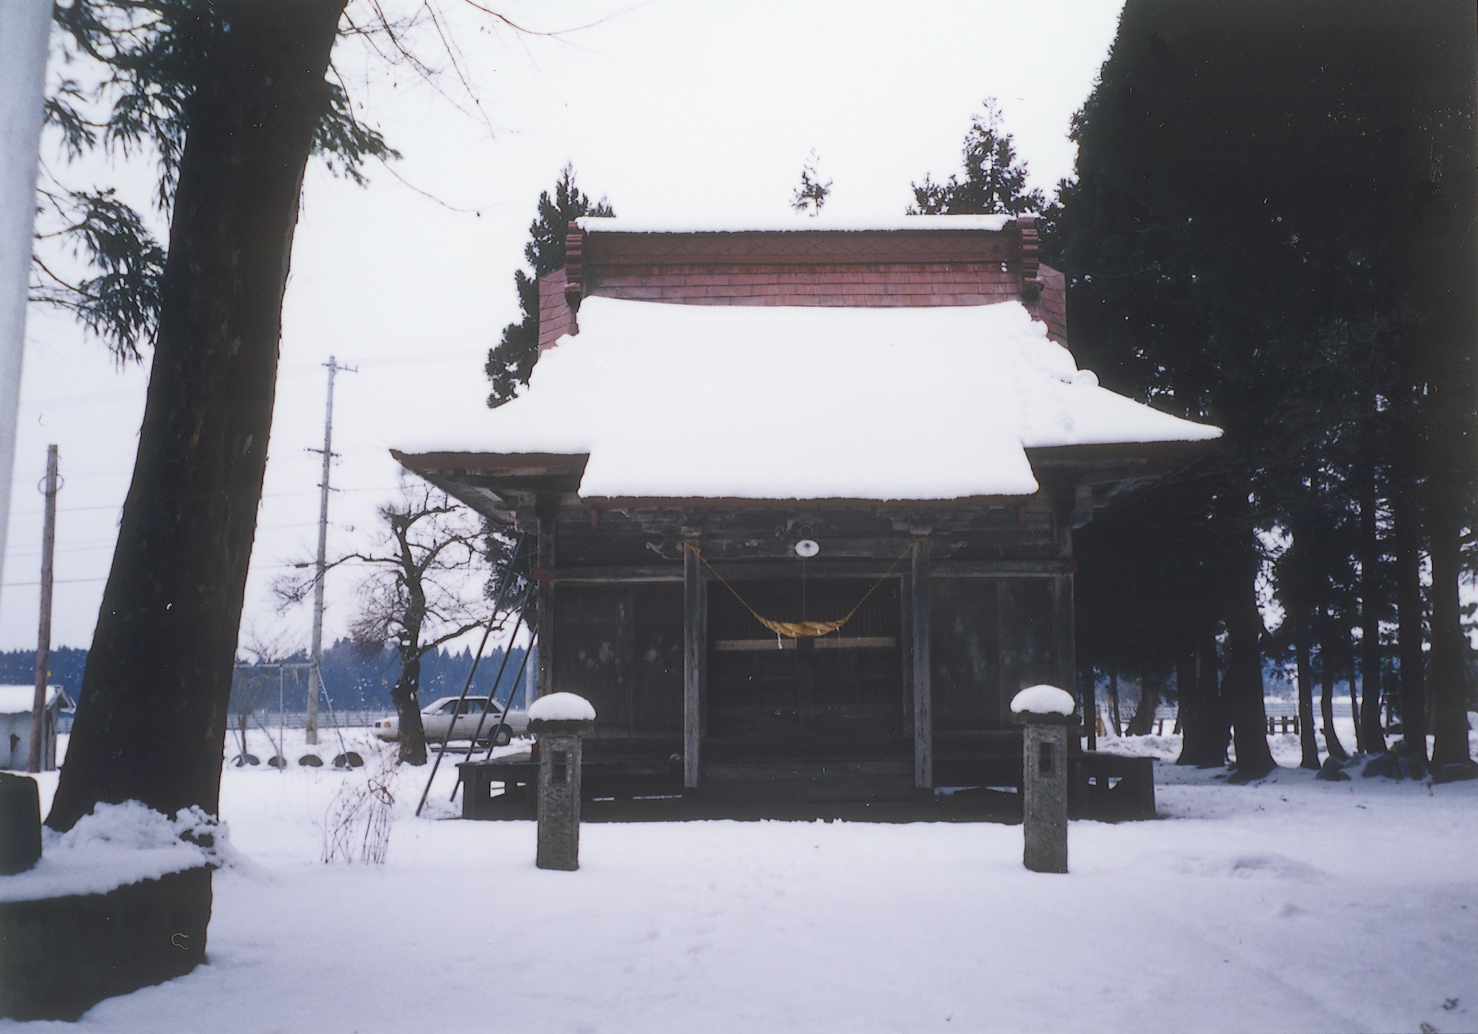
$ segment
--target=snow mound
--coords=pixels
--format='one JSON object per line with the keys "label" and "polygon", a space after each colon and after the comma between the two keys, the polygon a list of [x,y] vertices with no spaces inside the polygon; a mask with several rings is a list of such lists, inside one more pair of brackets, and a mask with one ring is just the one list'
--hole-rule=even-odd
{"label": "snow mound", "polygon": [[1323,883],[1330,878],[1328,873],[1306,862],[1275,852],[1184,857],[1176,869],[1188,875],[1212,877],[1227,877],[1235,879],[1278,880],[1309,884]]}
{"label": "snow mound", "polygon": [[30,900],[69,895],[106,893],[119,887],[205,864],[216,868],[233,863],[235,855],[229,845],[228,828],[197,807],[180,812],[174,820],[134,800],[118,804],[99,803],[70,830],[60,834],[44,828],[42,858],[30,871],[0,878],[0,901]]}
{"label": "snow mound", "polygon": [[530,720],[553,721],[593,721],[596,717],[595,709],[589,701],[578,695],[566,692],[560,692],[538,698],[528,709],[527,713]]}
{"label": "snow mound", "polygon": [[885,308],[685,305],[588,297],[579,310],[580,331],[543,354],[523,395],[454,432],[412,434],[401,451],[589,454],[579,493],[588,498],[696,498],[926,500],[1033,495],[1039,488],[1025,449],[1056,446],[1210,440],[1219,429],[1176,418],[1097,386],[1018,301],[976,306]]}
{"label": "snow mound", "polygon": [[61,850],[85,850],[102,845],[113,848],[140,850],[171,847],[180,841],[174,822],[138,801],[127,801],[120,804],[98,803],[92,813],[82,818],[71,830],[58,834],[53,846]]}
{"label": "snow mound", "polygon": [[1022,690],[1013,697],[1010,706],[1012,713],[1050,714],[1069,715],[1074,712],[1075,702],[1072,696],[1062,689],[1048,685],[1037,685]]}

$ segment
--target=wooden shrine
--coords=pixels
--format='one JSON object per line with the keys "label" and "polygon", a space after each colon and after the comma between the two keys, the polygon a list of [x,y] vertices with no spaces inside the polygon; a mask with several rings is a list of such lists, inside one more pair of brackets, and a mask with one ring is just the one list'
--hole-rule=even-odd
{"label": "wooden shrine", "polygon": [[[1075,690],[1072,533],[1099,508],[1203,453],[1216,430],[1168,418],[1113,395],[1113,405],[1142,410],[1168,427],[1127,441],[1021,443],[1036,490],[931,498],[717,496],[674,489],[655,496],[595,494],[585,482],[598,451],[532,450],[538,435],[522,435],[512,449],[470,427],[468,448],[396,452],[399,462],[514,533],[529,533],[536,542],[538,693],[577,692],[596,706],[596,731],[585,740],[585,792],[598,798],[671,794],[754,801],[787,799],[884,800],[948,786],[1016,786],[1021,780],[1021,733],[1007,709],[1016,691],[1041,682]],[[929,309],[1017,303],[1045,328],[1044,346],[1067,341],[1063,277],[1038,261],[1031,217],[933,217],[879,227],[700,230],[632,226],[621,220],[584,219],[567,240],[568,266],[541,279],[541,351],[579,338],[582,302],[595,298],[712,307],[715,321],[743,306]],[[489,784],[526,782],[515,764],[469,778],[467,815],[498,813],[484,800]],[[851,612],[850,620],[830,634],[791,638],[760,622],[833,621]],[[922,439],[905,443],[917,458],[947,466],[961,442]],[[874,418],[896,421],[905,440],[914,421],[906,408]],[[671,432],[698,438],[727,431],[684,425]],[[524,396],[490,415],[514,421]],[[537,368],[527,397],[544,391]]]}

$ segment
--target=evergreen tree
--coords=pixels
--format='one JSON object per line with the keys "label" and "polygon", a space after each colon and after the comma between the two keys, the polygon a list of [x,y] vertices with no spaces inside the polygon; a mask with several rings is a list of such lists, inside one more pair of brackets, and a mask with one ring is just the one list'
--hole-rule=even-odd
{"label": "evergreen tree", "polygon": [[[50,651],[48,684],[55,685],[63,689],[74,702],[79,692],[88,650],[59,646]],[[0,684],[15,685],[33,684],[35,676],[36,649],[0,652]]]}
{"label": "evergreen tree", "polygon": [[[76,108],[79,92],[52,97],[51,116],[66,120],[84,148],[100,139],[121,149],[150,148],[160,156],[159,198],[171,213],[169,240],[162,268],[147,242],[134,249],[143,269],[158,269],[157,291],[119,290],[125,313],[95,326],[120,328],[119,345],[126,353],[141,332],[155,343],[138,453],[79,698],[76,722],[47,823],[66,831],[98,803],[134,799],[170,815],[191,805],[216,813],[237,633],[262,487],[271,422],[282,310],[304,167],[313,152],[335,155],[351,166],[385,148],[354,121],[342,92],[326,78],[345,0],[312,0],[269,6],[251,0],[100,2],[77,0],[55,12],[69,55],[99,70],[99,115]],[[112,230],[138,225],[113,209]],[[105,275],[95,286],[104,294],[118,285]]]}
{"label": "evergreen tree", "polygon": [[260,498],[273,407],[282,310],[305,164],[314,155],[357,182],[365,159],[394,156],[380,135],[360,124],[329,66],[340,31],[373,40],[383,54],[404,56],[423,75],[428,65],[405,52],[402,31],[376,6],[365,16],[344,17],[345,0],[299,0],[287,5],[249,0],[73,0],[54,9],[61,48],[96,84],[84,89],[69,78],[48,100],[48,120],[61,129],[70,157],[98,147],[159,157],[156,200],[171,222],[167,246],[162,251],[107,191],[67,192],[60,207],[100,274],[75,284],[43,275],[43,286],[127,357],[152,343],[151,371],[136,461],[80,694],[77,719],[47,824],[65,831],[97,803],[135,799],[166,814],[194,806],[215,814],[237,635]]}
{"label": "evergreen tree", "polygon": [[[1282,571],[1309,659],[1304,667],[1358,664],[1368,697],[1361,724],[1379,749],[1379,621],[1389,617],[1391,552],[1411,558],[1412,521],[1419,518],[1434,553],[1434,601],[1454,599],[1464,508],[1455,502],[1472,483],[1471,450],[1444,453],[1448,463],[1398,444],[1416,428],[1427,441],[1472,441],[1472,315],[1452,301],[1473,291],[1473,248],[1429,232],[1416,247],[1412,203],[1440,165],[1448,202],[1473,215],[1472,156],[1451,138],[1473,128],[1471,89],[1432,87],[1438,78],[1470,83],[1451,62],[1471,61],[1470,47],[1429,53],[1441,40],[1471,36],[1473,12],[1430,2],[1392,9],[1372,2],[1214,8],[1187,0],[1129,0],[1098,85],[1074,121],[1079,175],[1066,190],[1059,263],[1068,276],[1074,352],[1111,387],[1227,430],[1213,461],[1200,466],[1201,556],[1216,627],[1226,631],[1222,692],[1236,726],[1239,769],[1252,776],[1271,763],[1262,731],[1260,660],[1263,633],[1255,604],[1262,530],[1292,530],[1298,553]],[[1421,513],[1406,514],[1405,546],[1395,545],[1380,504],[1401,483],[1423,487]],[[1434,626],[1432,670],[1457,653],[1450,631],[1445,649]],[[1448,665],[1443,699],[1461,700],[1461,677]],[[1352,528],[1340,551],[1321,529]],[[1462,126],[1437,142],[1432,125]],[[1353,652],[1349,632],[1358,624],[1364,648]],[[1457,629],[1453,606],[1439,626]]]}
{"label": "evergreen tree", "polygon": [[791,204],[792,209],[800,213],[810,212],[813,217],[819,216],[832,188],[832,180],[822,183],[817,168],[819,157],[813,149],[808,159],[803,165],[799,184],[793,193]]}
{"label": "evergreen tree", "polygon": [[1026,163],[1017,161],[1012,135],[1002,131],[1004,116],[993,97],[984,101],[984,113],[974,116],[964,141],[963,154],[965,173],[963,181],[954,173],[943,183],[935,183],[928,173],[922,183],[913,183],[914,204],[908,207],[907,214],[1018,214],[1043,211],[1047,204],[1042,190],[1026,187],[1028,171]]}
{"label": "evergreen tree", "polygon": [[485,369],[491,383],[488,406],[495,408],[511,400],[528,381],[538,357],[539,313],[539,279],[565,265],[565,239],[572,221],[587,215],[602,217],[614,216],[615,212],[604,198],[594,204],[577,186],[573,166],[568,164],[562,169],[552,197],[546,190],[539,197],[536,217],[530,225],[530,240],[523,253],[532,270],[532,275],[521,269],[515,272],[515,284],[523,316],[521,321],[505,326],[499,344],[490,350]]}

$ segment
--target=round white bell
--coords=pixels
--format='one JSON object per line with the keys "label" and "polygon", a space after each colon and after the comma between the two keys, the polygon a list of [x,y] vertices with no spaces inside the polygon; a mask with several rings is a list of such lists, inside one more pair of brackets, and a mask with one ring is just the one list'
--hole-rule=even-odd
{"label": "round white bell", "polygon": [[813,557],[819,553],[819,547],[818,543],[810,539],[804,539],[797,542],[794,547],[795,551],[800,557],[805,558]]}

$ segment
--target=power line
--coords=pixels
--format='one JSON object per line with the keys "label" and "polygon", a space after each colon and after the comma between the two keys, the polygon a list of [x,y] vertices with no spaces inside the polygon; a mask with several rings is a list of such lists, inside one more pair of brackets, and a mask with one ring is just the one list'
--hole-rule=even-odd
{"label": "power line", "polygon": [[[83,578],[55,579],[53,584],[74,584],[104,582],[108,580],[106,576]],[[252,565],[252,571],[264,571],[283,570],[295,568],[297,565],[290,563],[282,563],[269,565]],[[26,582],[7,582],[0,583],[0,589],[23,587],[34,587],[40,584],[39,580]]]}
{"label": "power line", "polygon": [[[87,553],[100,551],[113,548],[117,540],[110,539],[106,542],[93,545],[73,545],[66,548],[55,549],[53,552],[57,554]],[[7,560],[33,557],[39,555],[42,551],[40,545],[35,547],[9,548],[6,551]]]}
{"label": "power line", "polygon": [[[118,510],[122,508],[122,503],[115,504],[71,507],[59,507],[58,512],[63,514],[76,512],[106,510]],[[12,512],[17,515],[29,515],[42,514],[42,510],[31,511],[27,510],[16,510]]]}
{"label": "power line", "polygon": [[85,395],[57,396],[26,401],[21,410],[29,412],[70,408],[132,400],[142,398],[145,394],[144,388],[98,392]]}
{"label": "power line", "polygon": [[[475,351],[460,351],[436,353],[407,353],[396,355],[374,357],[358,360],[358,366],[365,367],[429,364],[460,361],[485,361],[485,348]],[[279,372],[281,376],[295,376],[313,371],[322,364],[307,364],[285,368]]]}
{"label": "power line", "polygon": [[[24,400],[19,410],[29,413],[108,405],[125,402],[143,401],[147,393],[147,385],[138,387],[108,390],[78,395],[53,396]],[[483,350],[472,352],[464,351],[423,354],[410,353],[361,359],[359,365],[363,367],[387,367],[411,365],[431,365],[452,362],[484,362]],[[293,377],[310,372],[320,364],[285,367],[279,371],[278,377]]]}

